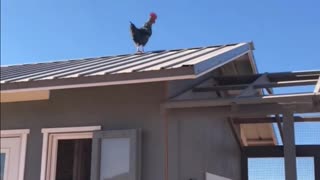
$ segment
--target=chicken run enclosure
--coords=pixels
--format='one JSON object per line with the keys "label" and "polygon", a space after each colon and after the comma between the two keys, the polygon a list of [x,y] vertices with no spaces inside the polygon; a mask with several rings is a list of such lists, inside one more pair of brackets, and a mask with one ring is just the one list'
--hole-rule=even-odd
{"label": "chicken run enclosure", "polygon": [[[211,107],[214,112],[221,115],[229,112],[229,123],[233,130],[234,135],[242,151],[242,180],[274,180],[283,179],[290,180],[299,179],[312,180],[310,179],[320,180],[320,139],[319,134],[320,110],[320,71],[306,71],[304,72],[293,72],[271,73],[260,74],[245,76],[222,76],[214,78],[219,85],[208,87],[194,87],[193,92],[215,92],[221,97],[227,92],[240,90],[242,92],[236,97],[228,98],[224,98],[214,101],[209,100],[193,101],[178,101],[172,100],[166,103],[165,107],[168,109],[174,109],[196,107]],[[262,128],[259,132],[251,132],[251,134],[243,134],[243,129],[250,129],[252,125],[268,125],[272,125],[273,130],[278,134],[270,138],[264,137]],[[290,92],[283,92],[280,94],[275,94],[273,89],[278,88],[295,87],[304,86],[305,87],[310,86],[313,91],[306,93]],[[316,126],[311,133],[306,127],[299,135],[295,129],[295,125],[308,123]],[[312,139],[312,143],[300,145],[295,139],[296,136],[306,136]],[[258,139],[249,139],[250,136],[258,137]],[[240,131],[236,128],[240,125]],[[245,142],[243,136],[247,136]]]}

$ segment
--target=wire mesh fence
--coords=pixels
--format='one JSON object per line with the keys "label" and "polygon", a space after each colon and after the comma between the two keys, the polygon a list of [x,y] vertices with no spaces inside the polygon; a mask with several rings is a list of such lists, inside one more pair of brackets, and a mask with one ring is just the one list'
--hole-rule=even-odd
{"label": "wire mesh fence", "polygon": [[[295,144],[298,145],[320,145],[320,122],[296,122],[294,123],[295,135]],[[278,127],[276,123],[273,123],[273,128],[277,139],[278,145],[283,145],[283,144]],[[318,114],[316,115],[320,117],[320,113],[316,113]]]}
{"label": "wire mesh fence", "polygon": [[[284,158],[249,158],[248,161],[248,172],[249,180],[285,180],[285,175]],[[312,157],[297,157],[297,174],[298,180],[313,180],[315,179],[314,158]]]}

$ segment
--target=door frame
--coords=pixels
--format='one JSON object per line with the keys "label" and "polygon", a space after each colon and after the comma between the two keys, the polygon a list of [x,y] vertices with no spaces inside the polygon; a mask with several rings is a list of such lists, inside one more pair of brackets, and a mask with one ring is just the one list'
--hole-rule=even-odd
{"label": "door frame", "polygon": [[[25,162],[27,146],[27,137],[30,132],[30,130],[28,129],[15,129],[11,130],[0,130],[0,138],[19,138],[20,140],[20,151],[19,164],[19,168],[18,172],[19,172],[18,176],[18,180],[23,180],[24,178]],[[8,174],[5,169],[4,173],[5,173]],[[4,163],[7,164],[7,162]],[[5,167],[6,168],[6,164]]]}

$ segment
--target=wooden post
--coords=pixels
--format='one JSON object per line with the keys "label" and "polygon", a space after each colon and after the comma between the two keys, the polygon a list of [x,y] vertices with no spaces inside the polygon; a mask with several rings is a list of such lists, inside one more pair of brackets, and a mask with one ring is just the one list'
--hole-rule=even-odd
{"label": "wooden post", "polygon": [[241,155],[241,180],[248,180],[248,158],[244,152],[242,152]]}
{"label": "wooden post", "polygon": [[297,180],[297,176],[296,159],[296,149],[295,145],[294,128],[294,120],[293,113],[291,113],[287,112],[283,114],[283,130],[284,135],[283,139],[284,149],[284,153],[285,173],[285,179],[288,180]]}
{"label": "wooden post", "polygon": [[314,166],[315,180],[320,180],[320,157],[316,156],[314,158]]}

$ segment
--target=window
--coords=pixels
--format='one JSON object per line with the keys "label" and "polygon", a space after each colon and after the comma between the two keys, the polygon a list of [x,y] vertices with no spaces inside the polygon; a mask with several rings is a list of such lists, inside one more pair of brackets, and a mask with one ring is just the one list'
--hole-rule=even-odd
{"label": "window", "polygon": [[1,130],[0,132],[1,136],[1,141],[0,148],[1,146],[0,159],[1,163],[0,170],[0,180],[23,180],[24,176],[25,158],[26,152],[27,134],[29,134],[29,130],[25,129],[20,129],[18,130]]}
{"label": "window", "polygon": [[[7,158],[8,151],[2,150],[1,149],[0,158],[0,180],[3,180],[8,178],[4,176],[8,174],[6,173],[5,175],[5,171],[7,171],[8,162],[6,160],[6,156]],[[5,168],[6,166],[6,170]]]}
{"label": "window", "polygon": [[92,153],[93,151],[92,163],[91,180],[116,180],[120,179],[127,180],[136,180],[140,179],[140,143],[140,139],[141,134],[139,130],[119,130],[114,131],[94,132],[93,146]]}
{"label": "window", "polygon": [[44,129],[42,131],[44,135],[43,144],[42,166],[41,173],[41,180],[87,180],[91,178],[91,180],[114,180],[120,178],[124,180],[134,180],[138,179],[140,174],[138,173],[140,168],[138,159],[140,156],[139,152],[140,146],[139,130],[124,130],[98,131],[102,128],[99,126],[92,126],[90,127],[54,128]]}

